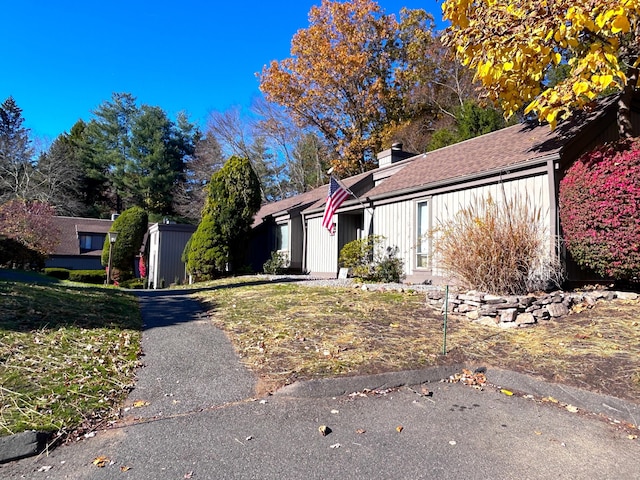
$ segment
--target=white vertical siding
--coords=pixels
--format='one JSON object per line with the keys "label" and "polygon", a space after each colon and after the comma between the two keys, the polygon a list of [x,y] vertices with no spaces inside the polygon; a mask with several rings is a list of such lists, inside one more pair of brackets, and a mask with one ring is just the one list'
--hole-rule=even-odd
{"label": "white vertical siding", "polygon": [[149,284],[152,284],[154,288],[158,288],[159,273],[158,269],[159,259],[159,232],[156,227],[154,230],[153,227],[150,229],[149,240],[149,270],[148,274]]}
{"label": "white vertical siding", "polygon": [[[543,223],[548,232],[554,217],[550,209],[550,197],[548,177],[545,173],[537,176],[518,179],[497,184],[489,185],[435,195],[431,198],[432,206],[432,223],[435,228],[439,223],[449,221],[462,209],[490,196],[497,202],[502,202],[504,198],[509,199],[517,197],[524,198],[528,197],[532,204],[541,210]],[[433,275],[440,276],[443,272],[437,268],[437,263],[434,263]]]}
{"label": "white vertical siding", "polygon": [[338,271],[338,259],[337,242],[338,234],[331,236],[328,230],[321,226],[322,218],[320,217],[308,219],[307,234],[307,270],[312,274],[327,276],[336,276]]}
{"label": "white vertical siding", "polygon": [[414,235],[415,223],[413,217],[413,201],[409,200],[375,207],[373,218],[373,233],[377,235],[381,235],[386,238],[384,246],[398,247],[398,256],[404,260],[405,275],[410,275],[412,267],[412,254],[415,242],[412,240]]}

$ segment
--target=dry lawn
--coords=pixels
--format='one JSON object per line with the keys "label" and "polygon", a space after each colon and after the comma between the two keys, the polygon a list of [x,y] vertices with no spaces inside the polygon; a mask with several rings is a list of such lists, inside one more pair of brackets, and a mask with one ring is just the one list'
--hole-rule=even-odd
{"label": "dry lawn", "polygon": [[236,286],[228,283],[196,294],[208,307],[213,324],[225,330],[245,364],[261,378],[266,388],[273,389],[296,380],[341,375],[355,375],[404,370],[451,363],[500,367],[544,377],[548,379],[640,402],[640,324],[638,301],[603,301],[591,309],[529,328],[506,330],[476,325],[462,317],[448,316],[447,354],[443,356],[443,315],[427,306],[423,293],[373,292],[350,288],[330,288],[260,282],[253,284],[245,280]]}

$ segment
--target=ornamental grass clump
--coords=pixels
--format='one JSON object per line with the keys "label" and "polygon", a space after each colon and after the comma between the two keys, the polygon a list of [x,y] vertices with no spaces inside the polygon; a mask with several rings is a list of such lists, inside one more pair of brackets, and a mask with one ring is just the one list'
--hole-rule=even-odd
{"label": "ornamental grass clump", "polygon": [[534,206],[527,195],[508,198],[503,194],[503,200],[497,203],[491,196],[478,198],[450,219],[441,222],[433,232],[436,267],[444,269],[461,287],[497,294],[521,294],[547,287],[548,280],[555,275],[556,269],[552,268],[541,207]]}

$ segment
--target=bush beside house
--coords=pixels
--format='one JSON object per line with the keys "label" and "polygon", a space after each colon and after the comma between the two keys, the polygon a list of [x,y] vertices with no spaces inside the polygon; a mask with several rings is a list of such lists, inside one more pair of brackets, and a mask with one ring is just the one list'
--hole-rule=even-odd
{"label": "bush beside house", "polygon": [[640,273],[640,140],[634,139],[607,144],[583,155],[573,164],[560,184],[560,217],[567,248],[576,262],[581,266],[592,270],[603,277],[618,280],[637,280]]}
{"label": "bush beside house", "polygon": [[[115,280],[122,281],[126,280],[134,276],[135,260],[137,254],[140,250],[146,232],[148,227],[148,216],[145,210],[140,207],[132,207],[124,212],[115,220],[110,229],[111,232],[118,232],[117,238],[112,248],[112,273],[111,277]],[[103,266],[108,266],[109,258],[109,244],[107,235],[102,253],[101,261]]]}
{"label": "bush beside house", "polygon": [[209,191],[201,222],[184,250],[188,271],[197,278],[202,279],[212,278],[228,271],[237,271],[243,266],[253,217],[260,207],[261,197],[259,180],[248,159],[233,156],[225,164],[222,169],[213,174],[208,187]]}

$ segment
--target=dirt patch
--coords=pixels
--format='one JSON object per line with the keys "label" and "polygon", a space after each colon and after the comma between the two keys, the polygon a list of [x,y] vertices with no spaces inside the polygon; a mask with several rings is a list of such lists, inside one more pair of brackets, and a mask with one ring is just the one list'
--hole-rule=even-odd
{"label": "dirt patch", "polygon": [[424,294],[415,292],[371,292],[353,288],[309,287],[292,284],[267,284],[215,290],[196,294],[209,306],[210,321],[226,331],[245,364],[261,378],[264,389],[272,389],[303,379],[367,374],[424,368],[430,366],[459,363],[500,367],[635,401],[640,402],[640,328],[638,317],[638,301],[600,301],[594,308],[556,320],[547,321],[534,327],[505,330],[477,325],[463,317],[450,316],[448,320],[447,351],[443,356],[443,316],[426,305]]}

